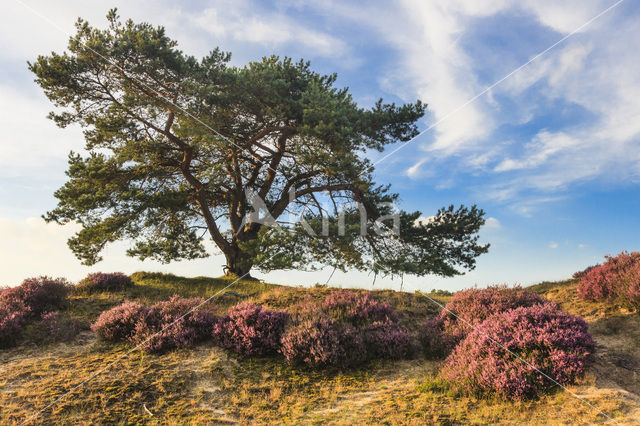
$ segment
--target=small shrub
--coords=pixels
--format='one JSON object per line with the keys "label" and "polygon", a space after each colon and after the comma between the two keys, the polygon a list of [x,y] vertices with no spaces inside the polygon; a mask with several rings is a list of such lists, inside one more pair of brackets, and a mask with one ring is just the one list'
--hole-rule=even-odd
{"label": "small shrub", "polygon": [[234,307],[213,326],[213,332],[214,340],[222,346],[243,355],[254,355],[261,356],[275,354],[279,351],[281,345],[280,341],[286,324],[287,316],[285,312],[266,309],[259,305],[246,302]]}
{"label": "small shrub", "polygon": [[169,300],[157,303],[150,307],[147,315],[137,323],[131,340],[138,344],[142,344],[144,350],[151,353],[160,353],[172,349],[190,347],[203,340],[210,337],[212,333],[213,326],[217,319],[214,313],[212,304],[205,304],[195,309],[205,301],[201,298],[182,298],[176,295]]}
{"label": "small shrub", "polygon": [[150,309],[140,303],[127,301],[122,304],[102,313],[90,328],[100,337],[105,340],[113,342],[127,340],[131,339],[138,323],[144,320]]}
{"label": "small shrub", "polygon": [[580,279],[590,272],[592,270],[602,265],[597,264],[599,265],[593,265],[589,266],[582,270],[574,273],[572,276],[572,278],[576,279]]}
{"label": "small shrub", "polygon": [[585,300],[603,302],[618,302],[622,305],[633,309],[640,310],[640,252],[629,253],[624,251],[616,256],[606,256],[606,260],[603,264],[593,267],[581,276],[578,288],[578,295]]}
{"label": "small shrub", "polygon": [[24,306],[20,301],[15,301],[11,304],[0,301],[0,348],[6,348],[14,345],[19,341],[22,336],[27,317],[28,317],[28,312]]}
{"label": "small shrub", "polygon": [[634,310],[640,312],[640,265],[636,265],[635,267],[628,270],[621,275],[620,282],[620,288],[618,291],[620,300],[622,305]]}
{"label": "small shrub", "polygon": [[411,334],[402,326],[397,323],[388,321],[386,322],[376,322],[366,327],[362,330],[365,347],[368,358],[373,359],[406,359],[412,357],[415,353],[416,348]]}
{"label": "small shrub", "polygon": [[340,322],[330,318],[321,316],[313,319],[308,319],[288,329],[282,337],[282,346],[281,351],[287,361],[292,364],[303,364],[314,367],[321,367],[334,366],[343,368],[355,365],[364,360],[365,356],[365,346],[361,335],[352,325]]}
{"label": "small shrub", "polygon": [[432,294],[436,296],[441,296],[448,297],[453,296],[454,292],[453,294],[451,291],[440,289],[434,289],[430,290],[429,294]]}
{"label": "small shrub", "polygon": [[526,307],[549,302],[541,296],[518,287],[512,288],[504,286],[493,286],[481,289],[474,288],[458,292],[451,299],[435,320],[428,320],[425,324],[420,337],[427,354],[436,355],[446,355],[471,331],[491,315],[520,307]]}
{"label": "small shrub", "polygon": [[67,315],[63,314],[57,311],[44,314],[39,322],[34,324],[32,334],[32,339],[39,343],[66,342],[73,340],[78,334],[82,330],[83,326],[81,322]]}
{"label": "small shrub", "polygon": [[24,305],[24,306],[29,317],[38,318],[44,313],[61,309],[65,307],[70,289],[70,285],[65,279],[61,278],[54,279],[44,276],[36,278],[31,278],[24,280],[22,284],[16,287],[5,289],[0,295],[3,302],[11,306]]}
{"label": "small shrub", "polygon": [[358,292],[350,290],[334,290],[322,302],[318,303],[308,299],[290,309],[293,325],[287,330],[282,338],[282,353],[291,364],[304,364],[317,367],[335,366],[342,368],[352,366],[367,360],[383,358],[392,359],[408,358],[414,354],[416,346],[412,335],[400,324],[398,315],[389,303],[375,300],[369,292]]}
{"label": "small shrub", "polygon": [[77,284],[76,289],[80,291],[92,292],[111,291],[118,291],[133,287],[133,282],[130,277],[122,273],[99,273],[92,273]]}
{"label": "small shrub", "polygon": [[375,300],[369,292],[357,292],[350,290],[334,290],[326,298],[321,307],[324,312],[334,319],[348,323],[355,326],[370,324],[377,322],[387,322],[385,321],[397,322],[399,318],[397,314],[388,302],[380,302]]}
{"label": "small shrub", "polygon": [[460,340],[459,336],[450,334],[445,332],[441,317],[426,319],[419,334],[419,339],[422,345],[423,350],[427,358],[444,358],[452,351]]}
{"label": "small shrub", "polygon": [[[563,385],[571,383],[574,379],[583,374],[592,358],[595,344],[587,330],[587,325],[582,319],[560,311],[552,303],[518,308],[491,316],[470,333],[455,349],[445,362],[440,375],[448,381],[453,388],[463,392],[475,394],[493,394],[506,399],[520,400],[534,398],[542,392],[556,385],[530,365],[532,365]],[[505,350],[503,346],[530,364],[524,363]]]}

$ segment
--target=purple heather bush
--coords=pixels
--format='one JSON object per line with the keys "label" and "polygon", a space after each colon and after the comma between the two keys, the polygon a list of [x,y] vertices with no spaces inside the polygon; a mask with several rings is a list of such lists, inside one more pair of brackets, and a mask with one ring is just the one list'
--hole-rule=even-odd
{"label": "purple heather bush", "polygon": [[73,318],[58,311],[46,313],[42,316],[40,321],[34,324],[33,335],[34,340],[40,343],[63,342],[71,341],[82,330],[83,326],[81,322]]}
{"label": "purple heather bush", "polygon": [[493,394],[505,399],[523,400],[533,398],[556,385],[539,371],[541,371],[563,385],[571,383],[574,379],[583,374],[591,360],[595,345],[587,329],[587,325],[584,320],[558,310],[555,305],[547,303],[528,307],[522,307],[493,315],[480,324],[477,329],[468,334],[449,356],[446,360],[440,374],[454,388],[465,393],[480,394]]}
{"label": "purple heather bush", "polygon": [[282,353],[290,363],[321,367],[334,366],[342,368],[352,366],[367,360],[380,358],[399,359],[411,357],[415,349],[413,336],[398,322],[399,316],[389,303],[376,301],[369,292],[358,292],[350,290],[334,290],[320,303],[315,303],[309,300],[294,308],[293,323],[282,338]]}
{"label": "purple heather bush", "polygon": [[387,321],[383,322],[375,322],[363,328],[362,334],[368,359],[406,359],[411,357],[415,354],[416,349],[412,335],[402,326],[396,322]]}
{"label": "purple heather bush", "polygon": [[222,346],[243,355],[250,356],[264,356],[278,353],[281,345],[281,339],[287,319],[287,314],[282,311],[275,311],[264,308],[260,305],[245,302],[235,306],[213,326],[213,336],[215,341]]}
{"label": "purple heather bush", "polygon": [[21,301],[14,301],[10,304],[0,300],[0,348],[5,348],[15,345],[20,339],[23,333],[26,320],[28,316],[28,312]]}
{"label": "purple heather bush", "polygon": [[157,303],[151,306],[146,316],[137,323],[131,340],[138,344],[142,344],[143,350],[153,353],[160,353],[172,349],[190,347],[201,341],[211,337],[213,325],[218,321],[211,303],[205,303],[203,298],[182,298],[176,295],[169,300]]}
{"label": "purple heather bush", "polygon": [[0,301],[10,306],[17,306],[24,305],[27,315],[32,318],[38,318],[44,313],[54,311],[65,307],[70,289],[70,285],[65,279],[61,278],[54,279],[44,276],[36,278],[31,278],[27,279],[19,286],[3,290],[0,294]]}
{"label": "purple heather bush", "polygon": [[303,364],[314,367],[320,367],[335,366],[343,368],[355,365],[365,360],[365,347],[361,334],[354,326],[323,316],[307,319],[296,325],[288,328],[282,338],[282,345],[281,352],[290,364]]}
{"label": "purple heather bush", "polygon": [[606,256],[606,261],[602,264],[594,267],[581,275],[577,293],[582,299],[591,301],[608,302],[616,301],[625,306],[640,311],[640,252],[629,253],[624,251],[616,256]]}
{"label": "purple heather bush", "polygon": [[369,292],[359,292],[341,289],[332,291],[321,305],[321,309],[331,317],[337,320],[349,323],[355,326],[370,324],[377,322],[387,322],[385,321],[397,322],[399,318],[397,314],[388,302],[380,302],[374,299]]}
{"label": "purple heather bush", "polygon": [[81,291],[93,292],[112,291],[118,291],[126,289],[133,286],[133,282],[130,277],[121,272],[111,273],[103,273],[99,272],[90,274],[85,278],[79,282],[76,288]]}
{"label": "purple heather bush", "polygon": [[144,320],[149,311],[149,308],[137,302],[126,301],[122,304],[104,312],[103,311],[91,328],[98,336],[105,340],[113,342],[127,340],[131,339],[138,323]]}
{"label": "purple heather bush", "polygon": [[512,288],[504,286],[492,286],[484,289],[473,288],[456,293],[436,318],[426,321],[420,336],[425,352],[429,355],[440,356],[447,355],[473,328],[481,323],[491,315],[520,307],[526,307],[548,302],[541,296],[518,287]]}
{"label": "purple heather bush", "polygon": [[582,270],[574,273],[572,276],[575,279],[580,279],[582,278],[592,270],[595,268],[597,268],[602,265],[597,264],[599,265],[593,265],[589,266]]}

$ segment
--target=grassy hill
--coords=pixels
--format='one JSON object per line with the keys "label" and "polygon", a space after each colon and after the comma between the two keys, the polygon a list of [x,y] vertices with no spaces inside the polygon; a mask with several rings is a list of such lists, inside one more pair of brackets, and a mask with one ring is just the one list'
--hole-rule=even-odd
{"label": "grassy hill", "polygon": [[[323,423],[394,423],[412,424],[435,423],[592,423],[607,420],[597,411],[561,389],[534,401],[514,403],[457,395],[436,377],[438,363],[421,358],[409,361],[377,361],[349,371],[328,370],[320,371],[288,366],[280,359],[241,358],[208,344],[160,355],[150,355],[140,351],[129,352],[131,346],[109,344],[98,341],[91,331],[84,331],[72,342],[39,346],[27,340],[18,347],[0,351],[0,424],[20,423],[68,392],[68,396],[45,410],[32,423],[72,424],[142,423],[146,424]],[[619,308],[584,302],[577,298],[575,280],[532,285],[531,290],[559,303],[564,310],[586,319],[598,345],[595,364],[583,380],[568,389],[622,423],[630,423],[640,418],[640,316]],[[100,312],[129,299],[147,303],[167,299],[173,295],[210,297],[230,285],[228,280],[202,277],[186,278],[154,273],[137,273],[132,276],[136,286],[124,292],[72,297],[71,313],[87,323],[94,321]],[[237,283],[215,300],[221,311],[243,300],[258,302],[274,308],[285,308],[305,298],[323,298],[332,289],[293,287],[243,281]],[[404,325],[414,330],[439,310],[429,297],[446,303],[447,295],[412,293],[378,290],[376,295],[388,301],[401,313]],[[119,361],[80,387],[74,388],[120,357]]]}

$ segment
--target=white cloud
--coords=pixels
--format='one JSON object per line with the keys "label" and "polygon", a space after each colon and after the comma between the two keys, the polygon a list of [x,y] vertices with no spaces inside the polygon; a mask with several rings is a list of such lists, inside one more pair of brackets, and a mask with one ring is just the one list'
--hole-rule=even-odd
{"label": "white cloud", "polygon": [[491,229],[497,229],[501,228],[501,224],[499,220],[493,217],[488,217],[490,218],[487,218],[485,223],[484,228]]}
{"label": "white cloud", "polygon": [[[459,165],[484,170],[490,161],[504,155],[501,149],[495,147],[491,135],[505,120],[501,105],[495,98],[495,94],[514,96],[518,91],[527,89],[543,77],[553,84],[583,68],[591,47],[577,44],[557,55],[562,45],[542,58],[558,56],[553,62],[539,60],[471,103],[465,104],[486,88],[478,82],[477,65],[462,45],[458,41],[477,20],[502,13],[527,14],[544,26],[564,36],[583,24],[606,6],[603,1],[570,1],[562,3],[544,0],[478,2],[474,0],[451,0],[416,2],[407,0],[400,2],[401,8],[379,10],[356,8],[334,3],[324,7],[373,28],[401,54],[399,65],[380,81],[383,87],[409,100],[420,98],[429,103],[428,125],[436,124],[429,134],[414,142],[428,152],[407,167],[405,174],[414,179],[422,177],[423,167],[427,158],[445,159],[452,155],[467,154],[460,158]],[[530,169],[542,163],[552,154],[550,146],[545,146],[541,152],[534,152],[536,147],[531,147],[533,159],[503,158],[495,171]],[[526,102],[519,104],[516,111],[508,111],[522,122],[535,117]],[[598,27],[597,22],[580,32],[586,32]],[[561,96],[561,90],[554,93],[547,91],[549,96]],[[559,135],[551,144],[561,137],[571,139],[572,135]],[[530,53],[531,58],[548,45]],[[496,73],[496,81],[510,70],[505,70],[503,74]],[[513,58],[505,58],[505,63]]]}
{"label": "white cloud", "polygon": [[227,37],[234,40],[261,44],[271,48],[278,45],[293,44],[321,56],[342,56],[350,50],[344,41],[327,33],[310,28],[281,13],[274,13],[257,10],[256,5],[246,1],[237,2],[218,2],[217,7],[211,7],[192,15],[190,19],[200,28],[219,38]]}
{"label": "white cloud", "polygon": [[[635,19],[624,16],[614,9],[501,83],[489,93],[453,114],[447,115],[483,89],[477,80],[476,64],[457,41],[476,20],[492,15],[525,12],[542,25],[558,33],[556,40],[573,31],[610,5],[603,0],[558,2],[550,1],[494,2],[488,7],[482,2],[468,1],[402,2],[403,10],[379,19],[375,25],[402,54],[406,73],[385,78],[387,89],[393,90],[409,99],[417,96],[429,102],[432,122],[447,118],[434,128],[432,138],[426,136],[414,142],[428,152],[412,159],[405,172],[412,179],[424,178],[424,164],[455,158],[459,171],[480,170],[487,173],[509,173],[495,198],[513,202],[530,190],[537,191],[540,199],[554,198],[551,194],[566,190],[577,183],[596,179],[621,183],[640,180],[640,103],[640,75],[636,71],[640,61],[640,30]],[[554,129],[542,129],[525,144],[495,145],[496,132],[502,124],[519,125],[549,113],[548,107],[563,115],[568,108],[581,109],[585,118]],[[503,110],[495,95],[509,99],[509,112]],[[390,25],[399,16],[405,16],[403,25]],[[531,205],[519,205],[524,214],[530,214]],[[530,53],[530,58],[549,45],[545,45]],[[496,193],[490,188],[483,188],[481,194]]]}
{"label": "white cloud", "polygon": [[534,188],[544,191],[555,191],[565,189],[577,182],[596,179],[618,182],[636,181],[640,175],[640,123],[637,119],[640,114],[640,104],[636,101],[640,95],[640,75],[633,71],[640,63],[640,29],[633,22],[617,22],[616,31],[597,31],[582,35],[577,40],[572,40],[556,55],[551,55],[505,86],[506,92],[516,96],[536,84],[539,93],[550,100],[560,99],[566,104],[582,108],[588,117],[577,125],[567,126],[563,129],[554,131],[541,130],[517,157],[507,156],[494,169],[498,172],[523,170],[525,179],[517,180],[519,189]]}
{"label": "white cloud", "polygon": [[0,136],[0,177],[28,176],[32,177],[36,176],[45,177],[50,175],[51,171],[46,167],[52,164],[63,165],[70,150],[79,151],[84,145],[82,133],[78,128],[71,127],[63,130],[59,128],[51,121],[46,119],[46,115],[52,108],[43,95],[36,95],[4,85],[0,85],[0,110],[4,112],[0,116],[0,126],[3,130]]}
{"label": "white cloud", "polygon": [[[472,62],[466,53],[457,43],[458,38],[463,34],[469,13],[486,13],[470,7],[471,3],[459,2],[419,2],[403,1],[402,5],[404,10],[403,25],[397,26],[390,22],[384,24],[381,29],[404,55],[402,73],[398,73],[396,68],[387,78],[389,90],[398,85],[409,86],[405,90],[410,93],[409,98],[417,97],[428,102],[430,106],[430,123],[440,122],[434,127],[434,141],[428,146],[429,150],[442,151],[449,153],[465,148],[467,144],[475,142],[488,134],[493,125],[493,120],[488,112],[490,108],[483,99],[451,114],[481,89],[472,70]],[[417,162],[412,172],[415,176],[419,167]]]}
{"label": "white cloud", "polygon": [[494,171],[499,172],[522,169],[532,168],[540,165],[546,162],[548,158],[560,152],[572,149],[579,145],[581,141],[576,138],[561,132],[557,133],[551,133],[546,131],[542,131],[535,136],[534,140],[525,146],[527,152],[522,160],[515,160],[510,158],[506,158],[494,168]]}
{"label": "white cloud", "polygon": [[559,247],[557,246],[559,246],[557,242],[556,242],[553,241],[549,243],[548,247],[552,249],[555,249]]}
{"label": "white cloud", "polygon": [[427,161],[426,157],[413,165],[406,170],[406,175],[411,178],[415,178],[418,177],[420,171],[420,167]]}
{"label": "white cloud", "polygon": [[593,17],[607,6],[604,2],[600,1],[586,0],[565,0],[561,2],[550,0],[527,0],[518,2],[521,8],[535,15],[540,23],[560,33],[566,34],[573,31]]}

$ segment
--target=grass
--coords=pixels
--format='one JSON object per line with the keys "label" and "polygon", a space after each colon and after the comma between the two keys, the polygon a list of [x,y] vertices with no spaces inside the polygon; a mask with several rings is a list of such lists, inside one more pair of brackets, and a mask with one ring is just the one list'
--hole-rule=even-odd
{"label": "grass", "polygon": [[[187,350],[180,350],[161,355],[150,355],[135,351],[43,412],[33,423],[60,424],[179,424],[286,423],[309,424],[382,423],[386,424],[463,423],[595,423],[605,420],[598,412],[566,392],[558,391],[534,401],[514,403],[455,394],[437,376],[438,363],[423,358],[407,361],[379,361],[349,371],[327,370],[321,371],[290,367],[277,358],[240,358],[208,344]],[[112,345],[97,341],[91,332],[85,331],[74,342],[41,347],[27,340],[17,347],[0,352],[0,424],[16,424],[28,418],[91,377],[98,370],[130,349],[128,345]],[[564,309],[585,314],[599,345],[597,364],[583,381],[569,389],[623,423],[640,415],[637,409],[640,391],[629,370],[636,371],[640,349],[640,317],[613,308],[581,302],[575,296],[575,282],[571,280],[557,283],[543,283],[530,289],[559,302]],[[151,303],[174,295],[210,297],[229,284],[230,280],[201,277],[188,278],[152,273],[135,273],[134,287],[120,293],[73,296],[69,310],[75,317],[87,322],[93,321],[101,312],[127,299]],[[283,309],[307,298],[322,298],[332,289],[324,287],[310,288],[282,286],[241,280],[229,289],[238,293],[215,299],[221,312],[242,300],[250,300]],[[403,322],[414,331],[428,317],[439,311],[425,294],[377,290],[375,296],[388,301],[401,312]],[[451,295],[441,292],[426,294],[444,303]]]}

